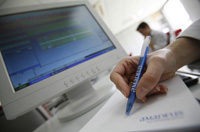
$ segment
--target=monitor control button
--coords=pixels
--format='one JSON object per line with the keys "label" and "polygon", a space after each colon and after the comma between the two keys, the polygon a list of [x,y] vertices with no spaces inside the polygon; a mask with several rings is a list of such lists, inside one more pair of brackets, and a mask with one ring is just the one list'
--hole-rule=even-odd
{"label": "monitor control button", "polygon": [[85,72],[87,73],[85,74],[90,75],[90,72],[88,71]]}
{"label": "monitor control button", "polygon": [[77,75],[76,78],[78,81],[80,79],[79,75]]}
{"label": "monitor control button", "polygon": [[97,65],[96,67],[96,70],[99,71],[100,71],[100,69]]}
{"label": "monitor control button", "polygon": [[69,85],[67,81],[64,82],[64,83],[66,87],[69,87]]}
{"label": "monitor control button", "polygon": [[96,71],[94,68],[93,68],[91,69],[92,73],[94,73],[95,75]]}
{"label": "monitor control button", "polygon": [[70,78],[70,82],[73,84],[74,83],[74,79],[72,78]]}
{"label": "monitor control button", "polygon": [[84,79],[85,77],[85,73],[82,73],[81,75]]}

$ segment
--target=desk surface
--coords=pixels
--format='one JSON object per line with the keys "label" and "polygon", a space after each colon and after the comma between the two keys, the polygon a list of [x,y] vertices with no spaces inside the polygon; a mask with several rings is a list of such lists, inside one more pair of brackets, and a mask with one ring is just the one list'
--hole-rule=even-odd
{"label": "desk surface", "polygon": [[93,109],[89,112],[71,121],[65,123],[61,123],[58,119],[56,115],[47,121],[42,125],[35,130],[34,132],[56,132],[54,131],[59,132],[66,132],[68,131],[73,132],[77,132],[92,118],[98,111],[103,105],[105,102],[101,104]]}
{"label": "desk surface", "polygon": [[[75,119],[64,123],[59,121],[56,114],[39,127],[33,132],[56,132],[67,132],[65,131],[75,132],[79,131],[100,109],[106,102],[109,98],[107,99],[99,105],[88,112],[79,117]],[[94,83],[93,87],[99,89],[97,88],[106,87],[112,87],[114,86],[112,82],[110,80],[110,69],[109,71],[104,73],[98,77],[98,81],[95,83]]]}
{"label": "desk surface", "polygon": [[[92,118],[105,103],[106,101],[103,102],[103,103],[93,109],[89,112],[71,121],[63,123],[59,122],[59,121],[56,116],[56,115],[47,121],[42,125],[35,130],[34,132],[55,132],[53,131],[62,132],[67,132],[65,131],[76,132],[78,131]],[[194,97],[199,99],[200,101],[200,78],[198,84],[194,85],[189,88],[190,90],[194,96]]]}

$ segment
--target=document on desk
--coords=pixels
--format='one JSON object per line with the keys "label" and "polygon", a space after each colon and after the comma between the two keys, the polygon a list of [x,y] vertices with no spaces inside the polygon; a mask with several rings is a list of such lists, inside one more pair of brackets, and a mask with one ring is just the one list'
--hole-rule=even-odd
{"label": "document on desk", "polygon": [[148,99],[146,103],[141,103],[135,102],[135,103],[129,116],[126,116],[125,112],[127,101],[127,99],[117,90],[104,106],[100,109],[97,113],[79,132],[112,132],[133,131],[131,132],[138,131],[151,131],[168,130],[192,128],[196,127],[200,127],[200,106],[193,96],[189,90],[178,76],[176,76],[171,79],[164,82],[162,84],[168,87],[168,93],[159,95],[151,96]]}

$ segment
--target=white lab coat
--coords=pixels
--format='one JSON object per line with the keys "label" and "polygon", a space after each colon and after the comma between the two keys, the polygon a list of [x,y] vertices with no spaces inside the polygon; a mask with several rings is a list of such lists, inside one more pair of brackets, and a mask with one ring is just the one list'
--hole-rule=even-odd
{"label": "white lab coat", "polygon": [[180,34],[178,37],[188,37],[193,38],[199,40],[200,40],[200,19],[196,21],[192,24],[186,29],[181,33]]}

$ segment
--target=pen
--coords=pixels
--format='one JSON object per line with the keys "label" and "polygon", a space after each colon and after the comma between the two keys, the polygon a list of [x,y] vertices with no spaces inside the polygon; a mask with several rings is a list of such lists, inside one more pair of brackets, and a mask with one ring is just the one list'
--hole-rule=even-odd
{"label": "pen", "polygon": [[136,96],[136,88],[139,81],[143,73],[143,69],[146,61],[147,53],[148,55],[149,44],[151,40],[151,37],[149,36],[147,36],[144,41],[143,46],[141,52],[140,58],[137,70],[135,76],[132,87],[131,88],[131,89],[127,103],[126,111],[126,115],[129,115],[130,112],[134,103]]}

